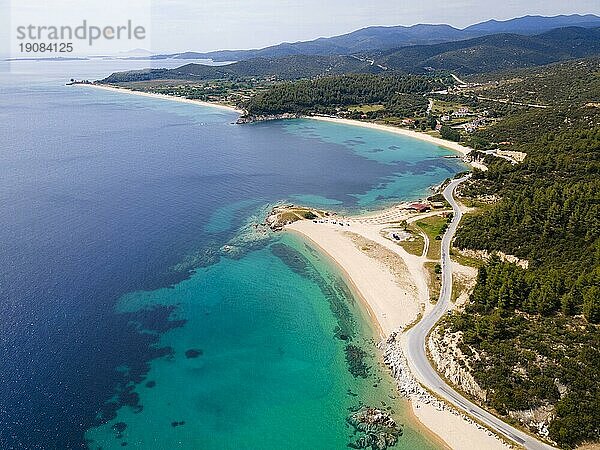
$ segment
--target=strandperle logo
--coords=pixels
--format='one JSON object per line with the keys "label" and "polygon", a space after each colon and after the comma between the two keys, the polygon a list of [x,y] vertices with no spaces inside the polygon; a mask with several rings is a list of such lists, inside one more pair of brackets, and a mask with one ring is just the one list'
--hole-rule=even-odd
{"label": "strandperle logo", "polygon": [[66,25],[62,26],[50,25],[21,25],[16,27],[16,36],[19,41],[31,43],[50,43],[78,41],[85,41],[89,46],[93,46],[94,42],[102,39],[109,40],[142,40],[146,39],[146,30],[144,26],[136,25],[129,19],[125,24],[101,26],[93,25],[89,24],[87,20],[83,20],[81,25],[75,26]]}

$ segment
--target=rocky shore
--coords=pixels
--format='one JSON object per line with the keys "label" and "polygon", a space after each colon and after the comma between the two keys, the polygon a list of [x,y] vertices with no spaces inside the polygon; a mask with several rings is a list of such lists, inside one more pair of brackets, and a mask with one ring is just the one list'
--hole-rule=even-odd
{"label": "rocky shore", "polygon": [[434,397],[419,384],[410,371],[402,347],[400,340],[400,332],[392,332],[387,340],[381,342],[379,345],[383,353],[383,359],[396,382],[400,394],[412,402],[416,402],[428,405],[431,405],[440,411],[446,411],[461,418],[481,430],[483,430],[490,436],[502,441],[499,437],[469,417]]}
{"label": "rocky shore", "polygon": [[300,220],[315,220],[330,216],[328,212],[311,208],[289,204],[282,204],[274,207],[266,218],[265,223],[269,227],[274,231],[281,231],[284,226]]}
{"label": "rocky shore", "polygon": [[264,115],[255,116],[251,115],[244,115],[239,118],[236,122],[236,124],[246,124],[260,122],[272,121],[276,120],[295,119],[302,118],[303,116],[299,114],[289,113],[282,113],[284,114]]}

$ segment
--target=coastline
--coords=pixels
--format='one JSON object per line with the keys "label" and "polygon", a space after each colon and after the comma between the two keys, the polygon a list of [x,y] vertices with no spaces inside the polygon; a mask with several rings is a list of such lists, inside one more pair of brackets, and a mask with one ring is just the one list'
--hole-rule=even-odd
{"label": "coastline", "polygon": [[[360,127],[367,128],[379,131],[388,132],[423,141],[460,153],[465,158],[473,149],[455,142],[450,141],[432,136],[419,132],[389,125],[379,124],[350,119],[315,115],[313,116],[305,116],[305,118],[314,120]],[[486,171],[487,167],[481,163],[475,161],[466,163],[479,170]]]}
{"label": "coastline", "polygon": [[[418,314],[431,308],[426,280],[427,274],[419,265],[426,261],[424,257],[409,254],[398,245],[385,237],[381,232],[392,224],[384,221],[399,219],[395,217],[374,223],[359,216],[343,218],[351,226],[343,228],[332,223],[316,223],[310,220],[297,221],[285,226],[284,231],[298,235],[332,261],[343,276],[383,339],[380,346],[387,366],[395,379],[400,392],[408,401],[409,417],[422,432],[434,441],[448,448],[457,449],[483,448],[495,450],[505,450],[509,447],[489,431],[433,397],[423,389],[409,371],[402,349],[403,331],[418,319]],[[382,259],[382,252],[365,252],[365,246],[379,247],[386,252],[392,252],[406,267],[405,277],[399,276]],[[422,216],[406,216],[409,222]],[[356,240],[356,234],[365,240]]]}
{"label": "coastline", "polygon": [[355,126],[393,133],[427,142],[446,148],[453,150],[460,153],[465,156],[469,154],[474,149],[462,145],[456,142],[446,140],[415,131],[397,127],[370,122],[366,122],[357,120],[332,117],[315,115],[313,116],[306,116],[306,118],[311,119],[328,122]]}
{"label": "coastline", "polygon": [[[292,234],[302,241],[306,242],[326,258],[328,264],[335,268],[338,273],[342,275],[352,294],[359,302],[365,314],[365,320],[369,321],[369,325],[372,327],[373,333],[383,340],[387,337],[373,309],[369,303],[364,297],[347,271],[331,254],[308,235],[301,231],[290,228],[286,228],[286,232]],[[441,449],[446,450],[453,450],[446,441],[435,431],[426,424],[424,420],[415,413],[415,408],[413,400],[401,397],[400,399],[405,401],[403,411],[404,417],[410,422],[412,427]],[[392,381],[396,384],[396,379]],[[381,353],[378,358],[381,358]]]}
{"label": "coastline", "polygon": [[[396,275],[390,271],[377,259],[361,252],[356,243],[336,227],[331,231],[340,237],[327,242],[327,233],[322,233],[320,226],[312,227],[312,221],[302,221],[285,228],[306,240],[335,264],[365,310],[374,328],[384,340],[393,332],[404,329],[416,320],[420,312],[430,306],[425,278],[427,274],[415,266],[415,259],[391,241],[386,245],[384,236],[377,237],[381,232],[368,225],[358,234],[395,253],[406,264],[409,277],[402,282],[395,282]],[[437,443],[442,443],[449,448],[474,448],[505,449],[504,444],[447,409],[441,409],[436,404],[409,397],[409,410],[412,418],[419,427]],[[383,125],[346,119],[314,116],[306,118],[390,132],[423,141],[455,151],[465,156],[473,149],[455,143],[414,131]],[[227,105],[183,98],[170,95],[144,92],[119,87],[94,84],[86,85],[110,91],[222,109],[242,115],[243,111]],[[349,230],[353,233],[361,228],[354,224]],[[306,224],[310,230],[298,228],[299,224]],[[412,282],[414,289],[405,287]],[[392,250],[390,246],[397,247],[398,251]],[[346,247],[340,250],[340,245]]]}
{"label": "coastline", "polygon": [[[303,116],[303,118],[327,122],[360,127],[367,128],[379,131],[388,132],[423,141],[454,151],[465,157],[474,149],[458,143],[435,137],[412,130],[386,125],[350,119],[314,115],[312,116]],[[70,86],[87,86],[110,91],[131,94],[151,98],[174,101],[178,102],[222,109],[239,114],[241,117],[245,112],[241,109],[225,104],[184,98],[171,95],[138,91],[123,87],[119,87],[111,85],[104,85],[93,83],[75,83]],[[466,162],[469,166],[486,172],[487,168],[483,163],[474,161]],[[281,118],[282,121],[287,118]]]}
{"label": "coastline", "polygon": [[243,111],[232,106],[219,103],[209,102],[184,98],[171,95],[162,94],[139,91],[134,90],[123,87],[118,87],[110,85],[104,85],[93,83],[77,83],[70,86],[86,86],[109,91],[129,94],[158,99],[168,100],[183,103],[222,109],[239,114],[243,114]]}
{"label": "coastline", "polygon": [[[384,331],[376,314],[371,306],[362,294],[354,281],[342,264],[324,248],[307,234],[302,231],[291,228],[286,228],[287,232],[308,243],[326,258],[329,264],[335,268],[344,278],[355,298],[359,301],[365,312],[368,320],[373,328],[373,332],[382,340],[386,339],[387,335]],[[419,417],[424,410],[419,411],[417,416],[414,403],[411,399],[403,399],[407,402],[404,411],[406,417],[418,431],[442,449],[447,450],[453,450],[446,441],[435,431],[424,423],[425,421]]]}
{"label": "coastline", "polygon": [[347,271],[331,254],[308,235],[296,229],[288,229],[287,231],[293,234],[308,243],[320,252],[329,262],[333,266],[341,273],[344,278],[344,280],[349,286],[352,294],[356,296],[363,306],[368,316],[372,326],[374,327],[380,339],[384,338],[386,334],[370,304],[368,302],[364,297]]}
{"label": "coastline", "polygon": [[[378,236],[380,225],[361,224],[353,222],[350,228],[342,230],[339,226],[331,224],[318,224],[304,220],[287,225],[284,229],[299,235],[311,243],[332,260],[345,276],[347,282],[351,285],[373,321],[373,325],[380,331],[380,337],[384,339],[399,328],[403,328],[415,321],[421,311],[425,299],[422,292],[422,286],[417,286],[418,281],[413,274],[417,269],[418,257],[411,261],[406,255],[401,256],[387,248],[385,238]],[[366,247],[377,253],[377,257],[364,251]],[[396,273],[389,269],[392,264],[399,267]],[[384,264],[385,257],[389,264]],[[391,242],[392,246],[397,245]]]}

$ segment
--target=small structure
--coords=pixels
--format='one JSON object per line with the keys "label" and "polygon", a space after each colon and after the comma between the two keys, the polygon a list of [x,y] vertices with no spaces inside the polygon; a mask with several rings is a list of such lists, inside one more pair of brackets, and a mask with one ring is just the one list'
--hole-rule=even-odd
{"label": "small structure", "polygon": [[414,203],[410,205],[409,205],[408,209],[416,211],[420,213],[426,212],[430,210],[431,209],[430,205],[422,203]]}
{"label": "small structure", "polygon": [[466,117],[472,114],[469,108],[465,107],[460,107],[459,110],[452,113],[452,116],[457,117]]}

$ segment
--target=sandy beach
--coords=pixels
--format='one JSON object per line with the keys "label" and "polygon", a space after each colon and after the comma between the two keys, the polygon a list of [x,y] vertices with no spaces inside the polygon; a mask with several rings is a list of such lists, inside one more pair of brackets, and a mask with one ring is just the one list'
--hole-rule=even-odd
{"label": "sandy beach", "polygon": [[191,104],[222,109],[241,114],[243,113],[243,111],[232,106],[218,103],[189,99],[170,95],[138,91],[114,86],[97,84],[92,84],[79,83],[71,85],[73,86],[91,87],[115,92],[124,93],[146,97],[155,98],[183,103]]}
{"label": "sandy beach", "polygon": [[457,143],[428,135],[424,133],[397,127],[356,120],[323,116],[316,116],[310,116],[309,118],[322,121],[357,126],[373,129],[380,131],[390,132],[401,135],[424,141],[459,152],[465,156],[474,150],[470,148]]}
{"label": "sandy beach", "polygon": [[[333,219],[326,223],[303,220],[285,226],[285,230],[298,234],[331,258],[337,264],[364,305],[384,340],[394,332],[399,332],[419,318],[419,313],[430,308],[427,275],[423,265],[427,257],[409,254],[400,246],[385,236],[385,229],[390,227],[391,223],[404,219],[410,222],[422,217],[398,208],[391,208],[369,216],[346,217],[341,219],[345,226],[339,226],[340,218]],[[506,450],[508,446],[485,429],[481,428],[446,406],[441,407],[439,402],[427,395],[422,394],[409,397],[411,409],[415,419],[449,448],[461,450],[481,449]]]}
{"label": "sandy beach", "polygon": [[[415,266],[409,267],[413,262],[404,259],[394,252],[385,252],[386,248],[373,240],[371,233],[366,232],[368,228],[374,226],[354,224],[350,227],[342,229],[338,225],[328,224],[316,224],[311,221],[298,221],[286,227],[286,229],[301,234],[334,260],[343,270],[357,292],[363,300],[375,323],[381,332],[383,338],[399,328],[403,328],[415,320],[424,306],[423,299],[419,297],[419,290],[411,272],[421,270]],[[379,258],[372,258],[372,254],[377,254]]]}
{"label": "sandy beach", "polygon": [[[412,130],[397,127],[389,125],[384,125],[356,120],[323,116],[308,116],[306,118],[334,123],[356,126],[393,133],[431,143],[441,147],[449,149],[459,153],[466,157],[473,149],[455,142],[450,141]],[[483,171],[487,170],[486,166],[478,162],[468,162],[469,165]]]}

